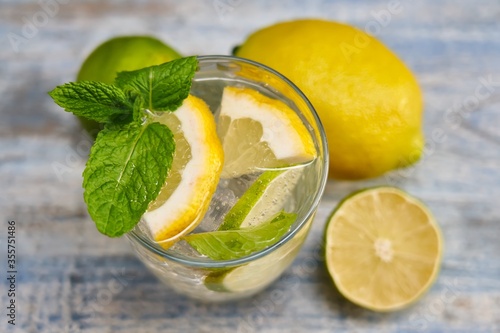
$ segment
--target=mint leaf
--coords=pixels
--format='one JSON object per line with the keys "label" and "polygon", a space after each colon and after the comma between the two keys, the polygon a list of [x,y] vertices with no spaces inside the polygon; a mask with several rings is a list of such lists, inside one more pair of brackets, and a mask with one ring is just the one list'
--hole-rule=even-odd
{"label": "mint leaf", "polygon": [[132,106],[125,94],[120,88],[100,82],[88,81],[83,81],[75,83],[71,82],[57,87],[48,93],[58,105],[62,107],[67,111],[77,115],[100,122],[110,122],[132,113]]}
{"label": "mint leaf", "polygon": [[115,80],[115,85],[125,91],[131,91],[139,94],[144,99],[144,107],[151,111],[172,111],[178,108],[182,103],[184,99],[188,96],[194,74],[198,65],[197,57],[187,57],[162,64],[133,71],[119,72]]}
{"label": "mint leaf", "polygon": [[111,237],[120,236],[129,231],[136,225],[146,210],[150,202],[156,198],[165,180],[172,163],[175,146],[173,135],[168,127],[156,122],[143,125],[134,123],[121,127],[107,127],[99,133],[91,150],[90,156],[83,174],[84,197],[89,213],[100,232]]}
{"label": "mint leaf", "polygon": [[227,230],[193,234],[183,237],[187,242],[201,254],[205,255],[214,260],[227,260],[240,258],[265,248],[277,242],[286,233],[297,218],[297,214],[283,211],[270,220],[257,226],[236,230]]}

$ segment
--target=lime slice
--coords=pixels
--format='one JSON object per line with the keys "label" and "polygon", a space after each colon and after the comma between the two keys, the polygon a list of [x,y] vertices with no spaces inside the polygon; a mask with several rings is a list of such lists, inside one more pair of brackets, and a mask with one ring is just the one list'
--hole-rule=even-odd
{"label": "lime slice", "polygon": [[353,194],[342,201],[332,214],[325,230],[327,268],[336,286],[341,294],[354,303],[374,311],[391,311],[400,309],[414,302],[428,290],[438,274],[442,255],[442,238],[439,228],[429,210],[419,201],[401,190],[390,187],[379,187],[361,191]]}
{"label": "lime slice", "polygon": [[268,220],[286,207],[284,206],[289,200],[292,192],[298,182],[303,171],[303,168],[293,168],[285,170],[270,170],[265,172],[260,175],[225,216],[224,220],[218,230],[228,230],[256,226]]}
{"label": "lime slice", "polygon": [[[261,174],[227,214],[219,230],[228,230],[258,226],[285,208],[305,168],[293,168],[284,170],[270,170]],[[275,279],[289,266],[307,233],[308,226],[304,226],[293,239],[269,255],[242,266],[213,272],[206,276],[204,282],[208,289],[221,292],[246,292],[252,289],[260,290]],[[269,272],[263,277],[261,271]]]}

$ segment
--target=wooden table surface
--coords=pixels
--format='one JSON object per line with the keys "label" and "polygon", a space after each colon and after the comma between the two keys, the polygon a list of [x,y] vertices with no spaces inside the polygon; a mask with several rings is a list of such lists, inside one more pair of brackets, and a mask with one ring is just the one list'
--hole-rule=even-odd
{"label": "wooden table surface", "polygon": [[[472,1],[400,1],[401,10],[380,23],[376,21],[390,6],[389,1],[252,1],[230,0],[196,1],[134,1],[2,0],[0,4],[0,195],[1,301],[0,332],[96,332],[493,332],[500,332],[500,7],[498,0]],[[88,216],[82,199],[81,178],[89,142],[72,116],[64,112],[49,99],[47,92],[55,86],[74,79],[81,62],[97,44],[113,36],[127,34],[154,34],[185,54],[227,54],[253,30],[275,22],[300,17],[320,17],[347,22],[363,29],[372,26],[381,40],[396,52],[417,75],[425,95],[425,130],[428,147],[416,168],[394,172],[373,180],[354,182],[329,181],[305,247],[283,277],[265,291],[249,299],[227,304],[204,304],[176,294],[158,282],[134,256],[125,239],[109,239],[99,234]],[[391,184],[399,186],[425,201],[439,220],[445,240],[444,257],[440,275],[429,293],[411,308],[392,314],[377,314],[362,309],[342,299],[334,289],[318,253],[325,220],[338,201],[348,193],[375,184]],[[16,220],[16,326],[8,325],[7,235],[9,220]]]}

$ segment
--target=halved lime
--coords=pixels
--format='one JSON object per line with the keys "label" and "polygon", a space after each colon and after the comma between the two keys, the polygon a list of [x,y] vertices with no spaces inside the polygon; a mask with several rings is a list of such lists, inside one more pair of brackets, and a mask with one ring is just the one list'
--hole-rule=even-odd
{"label": "halved lime", "polygon": [[440,230],[433,216],[423,203],[401,190],[391,187],[377,187],[354,193],[342,201],[332,214],[327,224],[325,232],[327,269],[340,293],[352,302],[374,311],[391,311],[400,309],[414,302],[428,290],[437,276],[441,262],[443,241]]}

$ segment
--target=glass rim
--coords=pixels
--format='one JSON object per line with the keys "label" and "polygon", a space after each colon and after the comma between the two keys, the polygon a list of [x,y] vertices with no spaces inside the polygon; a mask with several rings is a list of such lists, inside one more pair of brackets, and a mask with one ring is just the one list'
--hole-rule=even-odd
{"label": "glass rim", "polygon": [[135,229],[125,234],[129,239],[134,240],[149,250],[160,256],[175,262],[186,266],[204,268],[222,268],[242,265],[263,257],[276,250],[294,237],[315,214],[325,188],[327,180],[329,162],[328,145],[324,128],[316,111],[304,93],[290,80],[275,70],[263,64],[250,60],[234,56],[220,55],[205,55],[196,57],[200,61],[233,61],[245,63],[262,69],[274,75],[292,88],[299,98],[303,100],[310,111],[319,131],[319,137],[323,148],[322,165],[322,174],[318,188],[307,212],[298,222],[294,228],[289,231],[276,243],[264,249],[238,259],[201,261],[201,260],[182,258],[165,250],[158,247],[157,243],[153,242],[149,239],[137,233]]}

